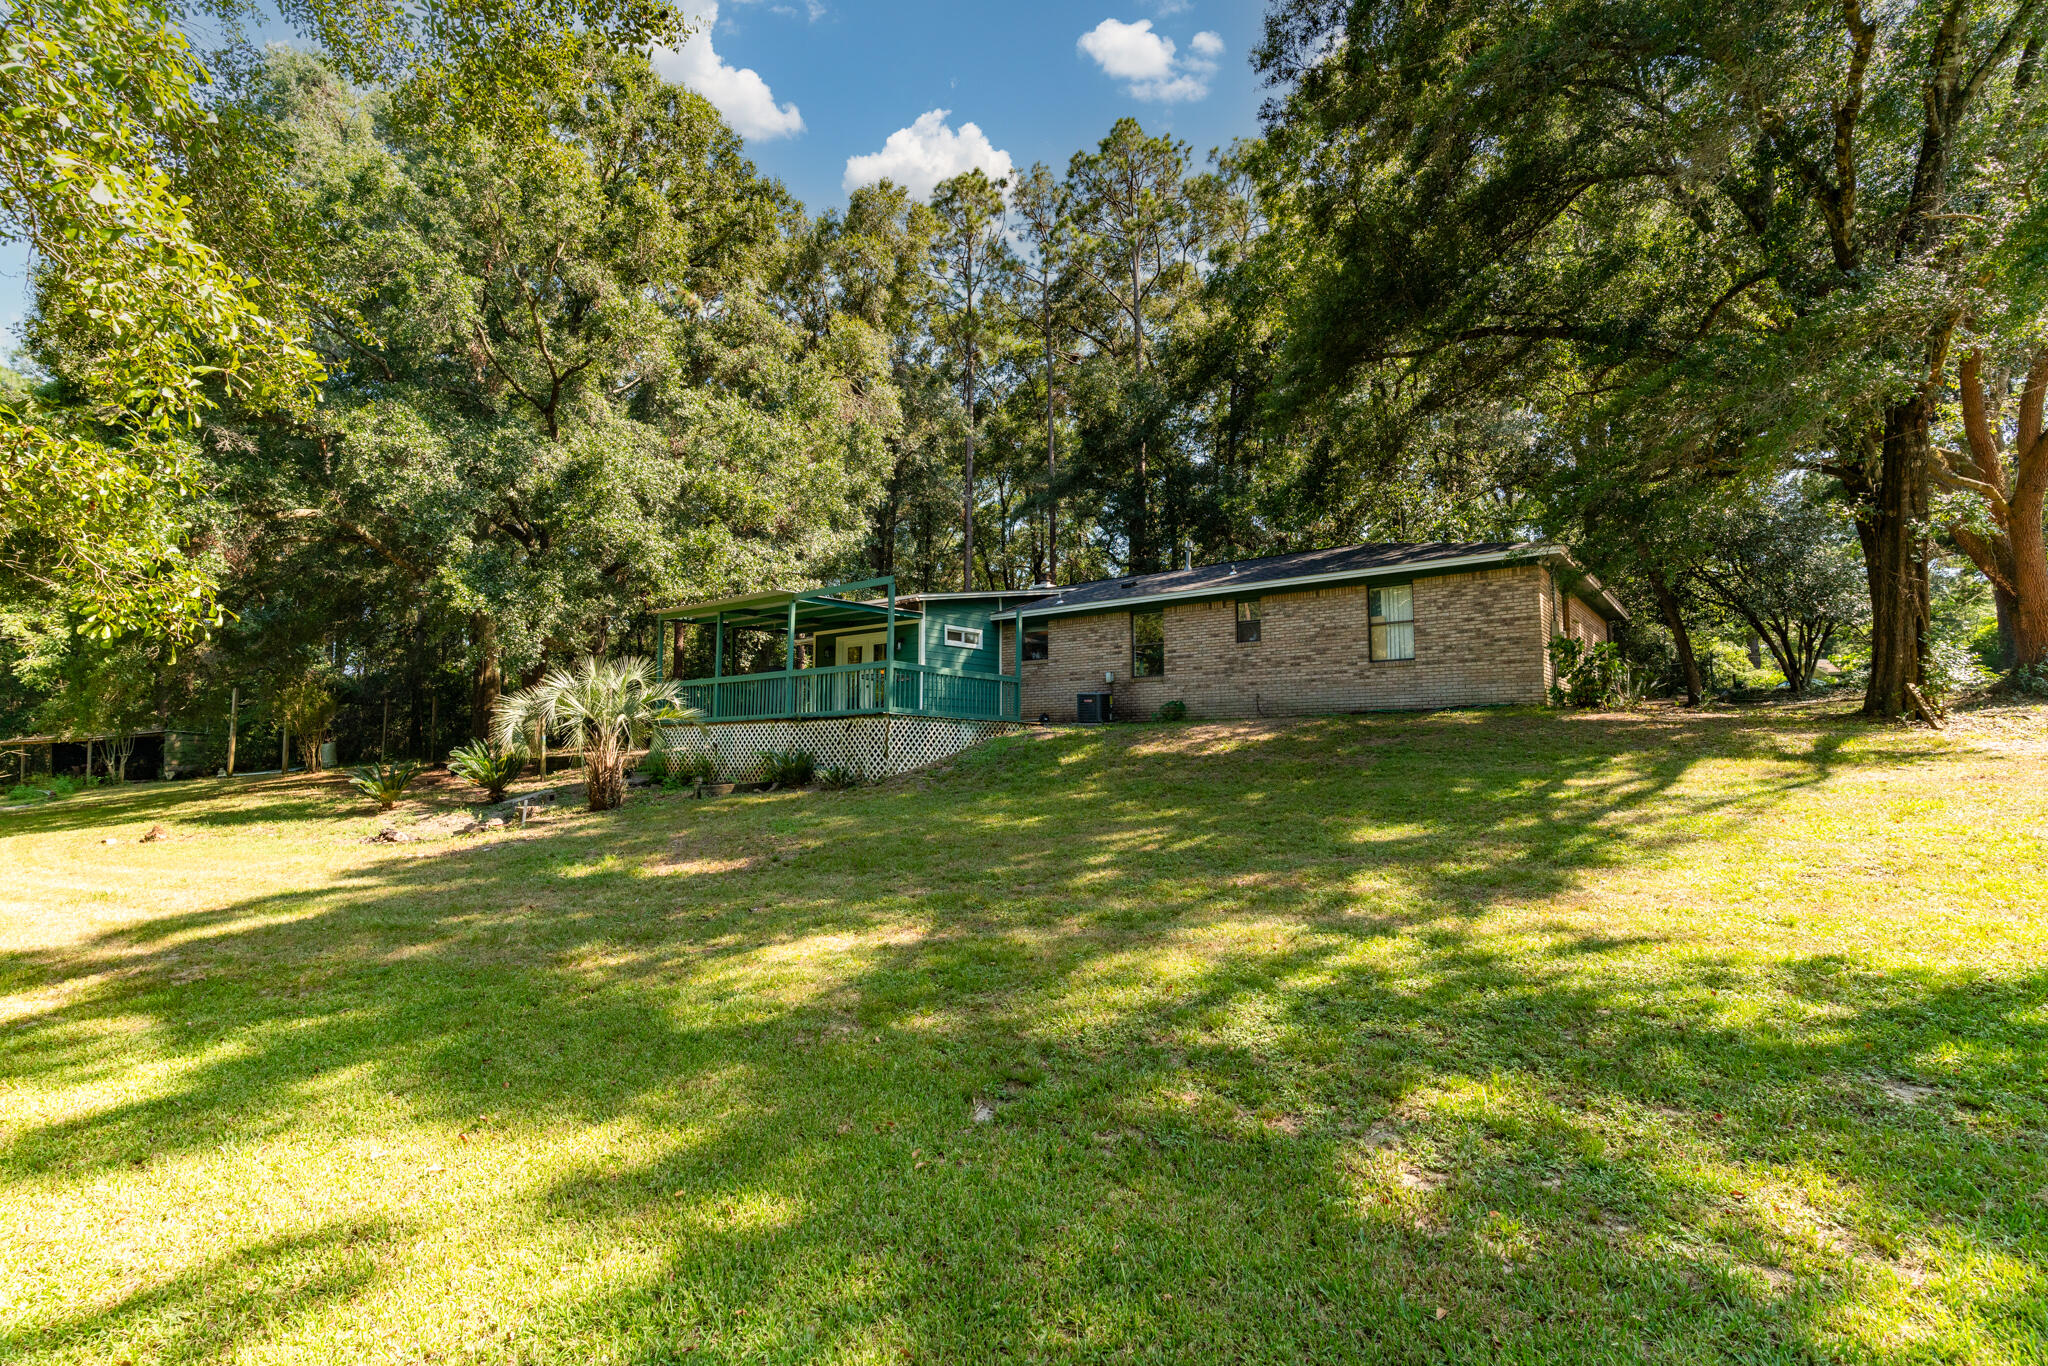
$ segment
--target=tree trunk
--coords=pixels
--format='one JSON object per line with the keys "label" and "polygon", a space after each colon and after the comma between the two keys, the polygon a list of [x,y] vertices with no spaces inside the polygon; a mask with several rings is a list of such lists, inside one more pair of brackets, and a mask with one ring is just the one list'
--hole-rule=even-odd
{"label": "tree trunk", "polygon": [[1918,399],[1893,407],[1885,417],[1876,479],[1868,481],[1854,516],[1864,555],[1872,607],[1870,675],[1863,710],[1867,717],[1889,719],[1904,715],[1912,704],[1908,689],[1923,683],[1923,658],[1930,603],[1926,531],[1931,415],[1925,402]]}
{"label": "tree trunk", "polygon": [[592,811],[605,811],[615,809],[622,804],[624,792],[624,753],[601,748],[585,751],[585,763],[587,808]]}
{"label": "tree trunk", "polygon": [[[2015,587],[2011,609],[2011,655],[2006,664],[2033,666],[2048,664],[2048,531],[2044,531],[2044,497],[2036,492],[2014,499],[2009,537],[2013,554]],[[2002,635],[2005,620],[2001,614]]]}
{"label": "tree trunk", "polygon": [[973,344],[971,331],[965,368],[964,393],[967,421],[965,461],[963,487],[963,522],[964,532],[962,592],[973,592],[974,546],[975,461],[975,414],[973,388]]}
{"label": "tree trunk", "polygon": [[1644,572],[1665,625],[1671,631],[1678,654],[1689,706],[1698,706],[1703,702],[1704,686],[1690,634],[1684,620],[1678,599],[1661,572],[1651,565],[1646,557],[1643,564]]}
{"label": "tree trunk", "polygon": [[1047,432],[1046,573],[1043,582],[1057,583],[1057,499],[1055,488],[1057,477],[1056,430],[1055,359],[1051,308],[1049,301],[1045,303],[1045,355],[1047,394],[1046,414]]}
{"label": "tree trunk", "polygon": [[474,740],[489,740],[492,714],[503,691],[503,682],[495,622],[486,614],[479,613],[472,616],[471,627],[472,640],[478,655],[473,670],[471,705],[471,735]]}
{"label": "tree trunk", "polygon": [[[1145,573],[1152,569],[1149,518],[1149,498],[1148,441],[1140,439],[1134,473],[1134,510],[1130,549],[1132,573]],[[1141,377],[1144,371],[1144,332],[1143,328],[1140,257],[1134,241],[1130,262],[1131,282],[1131,309],[1134,345],[1134,375]]]}

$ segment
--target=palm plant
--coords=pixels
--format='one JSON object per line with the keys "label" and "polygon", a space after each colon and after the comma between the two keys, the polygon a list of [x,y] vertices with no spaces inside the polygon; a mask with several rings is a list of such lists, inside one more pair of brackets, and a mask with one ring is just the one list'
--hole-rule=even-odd
{"label": "palm plant", "polygon": [[529,754],[522,746],[494,747],[480,740],[452,750],[449,757],[449,769],[455,776],[484,789],[492,803],[503,801],[507,786],[522,772]]}
{"label": "palm plant", "polygon": [[608,661],[588,655],[570,667],[554,669],[535,684],[500,700],[493,718],[494,735],[501,748],[515,744],[530,725],[561,736],[584,753],[588,807],[591,811],[614,810],[623,800],[627,754],[659,724],[701,724],[701,713],[677,703],[675,681],[658,681],[651,661],[636,656]]}
{"label": "palm plant", "polygon": [[359,767],[350,772],[350,783],[356,789],[377,802],[380,810],[391,810],[405,791],[424,769],[424,765],[415,760],[398,763],[381,763]]}

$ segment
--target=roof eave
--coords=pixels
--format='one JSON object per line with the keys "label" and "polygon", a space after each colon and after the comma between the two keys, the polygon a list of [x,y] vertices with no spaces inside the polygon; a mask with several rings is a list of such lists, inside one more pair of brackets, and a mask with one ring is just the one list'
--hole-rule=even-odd
{"label": "roof eave", "polygon": [[1560,548],[1541,542],[1504,551],[1496,551],[1274,579],[1248,580],[1241,584],[1225,583],[1170,593],[1099,599],[1077,604],[1024,605],[994,617],[998,620],[1078,614],[1087,612],[1124,609],[1134,606],[1228,596],[1243,590],[1271,591],[1400,576],[1419,571],[1521,562],[1532,563],[1565,554]]}

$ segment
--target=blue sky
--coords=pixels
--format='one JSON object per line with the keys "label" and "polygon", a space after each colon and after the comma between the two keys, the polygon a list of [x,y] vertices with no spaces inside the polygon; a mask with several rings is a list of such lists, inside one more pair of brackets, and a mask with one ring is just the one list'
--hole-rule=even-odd
{"label": "blue sky", "polygon": [[[1074,150],[1097,143],[1118,116],[1134,115],[1152,132],[1167,132],[1192,144],[1197,157],[1255,131],[1262,92],[1248,57],[1261,32],[1262,7],[1247,0],[1106,0],[973,3],[916,0],[862,4],[836,0],[695,0],[696,13],[716,15],[681,51],[655,54],[663,73],[705,93],[747,139],[749,153],[764,172],[782,179],[813,212],[844,203],[847,184],[886,173],[922,192],[935,179],[971,166],[1024,168],[1040,160],[1061,171]],[[14,346],[24,305],[25,255],[17,245],[0,245],[0,345]]]}

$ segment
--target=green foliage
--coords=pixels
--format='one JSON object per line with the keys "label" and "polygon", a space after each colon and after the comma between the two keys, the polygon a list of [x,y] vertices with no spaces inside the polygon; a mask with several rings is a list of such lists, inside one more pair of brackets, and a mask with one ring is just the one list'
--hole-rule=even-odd
{"label": "green foliage", "polygon": [[794,789],[808,787],[816,780],[818,773],[815,757],[807,751],[793,749],[784,751],[768,750],[762,752],[756,765],[762,780],[773,787]]}
{"label": "green foliage", "polygon": [[298,339],[299,319],[203,239],[165,164],[207,130],[209,117],[196,92],[207,78],[165,9],[149,0],[9,0],[0,35],[0,234],[26,240],[36,262],[37,313],[31,339],[61,380],[62,402],[12,393],[0,406],[0,564],[58,596],[98,638],[144,629],[183,639],[218,621],[212,563],[182,553],[184,501],[193,493],[192,445],[179,434],[227,397],[264,411],[306,412],[321,368]]}
{"label": "green foliage", "polygon": [[1153,719],[1157,721],[1170,722],[1178,722],[1186,719],[1188,712],[1185,702],[1180,700],[1172,700],[1163,704],[1155,711]]}
{"label": "green foliage", "polygon": [[274,704],[276,715],[292,730],[309,771],[318,771],[320,767],[320,748],[337,710],[337,701],[317,672],[309,672],[293,678],[279,689]]}
{"label": "green foliage", "polygon": [[500,748],[480,740],[455,748],[449,753],[448,768],[453,775],[484,790],[492,803],[504,800],[506,788],[523,772],[530,755],[523,747],[515,746]]}
{"label": "green foliage", "polygon": [[817,782],[819,786],[828,790],[846,790],[861,785],[864,780],[858,771],[848,766],[835,764],[827,766],[817,774]]}
{"label": "green foliage", "polygon": [[1923,568],[1915,550],[1930,489],[1927,462],[1887,460],[1885,453],[1928,440],[1944,377],[1936,365],[1962,316],[2019,333],[2039,323],[2010,316],[1997,283],[2009,236],[2034,210],[2033,167],[2048,150],[2037,61],[2044,19],[2032,0],[2002,0],[1964,10],[1929,0],[1890,7],[1881,18],[1785,0],[1749,5],[1619,6],[1600,0],[1405,5],[1393,0],[1278,0],[1259,65],[1281,90],[1255,163],[1273,232],[1259,245],[1271,278],[1291,274],[1280,364],[1294,377],[1293,407],[1336,404],[1387,415],[1389,447],[1488,422],[1504,409],[1529,415],[1521,475],[1576,511],[1565,532],[1604,522],[1615,540],[1656,539],[1731,486],[1796,467],[1824,469],[1887,557],[1871,574],[1872,714],[1896,714],[1914,669]]}
{"label": "green foliage", "polygon": [[1939,640],[1932,643],[1926,651],[1924,689],[1930,701],[1946,701],[1962,694],[1988,688],[1995,680],[1995,676],[1980,663],[1968,649],[1952,641]]}
{"label": "green foliage", "polygon": [[632,655],[609,661],[588,655],[569,668],[552,669],[537,684],[501,700],[493,719],[493,733],[500,747],[517,745],[528,728],[561,735],[585,754],[587,803],[592,811],[615,809],[623,800],[626,754],[656,731],[657,725],[698,724],[701,714],[678,705],[675,680],[658,680],[652,662]]}
{"label": "green foliage", "polygon": [[2048,664],[2018,665],[2006,675],[2001,685],[2004,690],[2018,696],[2048,701]]}
{"label": "green foliage", "polygon": [[1861,554],[1844,511],[1808,487],[1789,485],[1700,514],[1702,545],[1689,573],[1708,599],[1750,629],[1777,663],[1779,674],[1796,695],[1809,688],[1815,667],[1844,632],[1869,620],[1870,607]]}
{"label": "green foliage", "polygon": [[1622,708],[1636,705],[1643,697],[1640,684],[1618,646],[1610,640],[1590,646],[1575,637],[1560,635],[1552,637],[1548,649],[1555,677],[1550,689],[1551,704],[1557,706]]}
{"label": "green foliage", "polygon": [[350,771],[349,780],[352,787],[376,802],[380,810],[391,810],[426,767],[417,760],[361,766]]}
{"label": "green foliage", "polygon": [[701,752],[692,752],[672,743],[669,730],[657,726],[641,764],[641,771],[651,778],[661,782],[665,789],[678,790],[714,780],[717,772],[717,760],[713,754]]}

